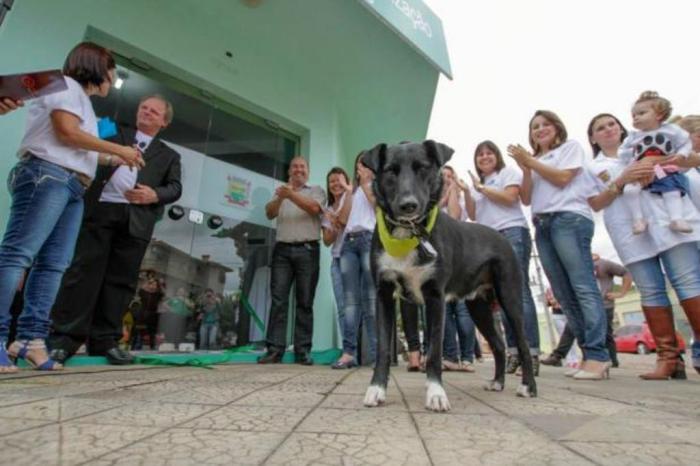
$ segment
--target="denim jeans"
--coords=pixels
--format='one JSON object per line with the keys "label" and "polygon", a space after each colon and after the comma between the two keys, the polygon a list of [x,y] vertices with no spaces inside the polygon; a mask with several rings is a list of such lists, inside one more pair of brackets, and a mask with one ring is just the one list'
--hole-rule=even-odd
{"label": "denim jeans", "polygon": [[591,252],[591,243],[594,231],[594,224],[590,219],[572,212],[563,211],[552,213],[534,215],[534,222],[536,229],[536,242],[542,264],[555,296],[562,308],[584,354],[584,359],[606,362],[609,356],[605,343],[607,322],[602,299],[594,275],[594,270]]}
{"label": "denim jeans", "polygon": [[268,349],[284,352],[287,346],[286,337],[289,306],[289,298],[291,287],[295,283],[296,297],[296,307],[294,333],[294,351],[298,353],[310,352],[312,344],[313,318],[313,303],[319,276],[319,245],[317,241],[301,243],[287,243],[277,242],[274,247],[271,270],[271,307],[266,339]]}
{"label": "denim jeans", "polygon": [[343,288],[342,275],[340,267],[340,257],[333,257],[331,265],[331,275],[333,291],[336,303],[338,324],[340,331],[341,339],[345,332],[345,316],[344,307],[345,303],[344,299]]}
{"label": "denim jeans", "polygon": [[9,310],[22,274],[31,266],[31,270],[25,280],[24,307],[18,321],[18,339],[47,338],[50,325],[49,313],[57,294],[63,274],[71,262],[82,218],[84,187],[73,173],[55,164],[33,157],[20,161],[11,171],[8,178],[8,190],[12,198],[9,218],[0,249],[0,340],[7,340],[11,315]]}
{"label": "denim jeans", "polygon": [[[697,248],[697,243],[687,242],[676,246],[661,253],[657,256],[630,264],[627,267],[633,277],[641,296],[642,306],[671,306],[666,289],[665,275],[667,276],[679,300],[683,301],[700,295],[700,252]],[[700,361],[700,341],[694,341],[692,348],[693,362]]]}
{"label": "denim jeans", "polygon": [[[529,280],[529,267],[532,245],[532,241],[528,229],[523,227],[512,227],[500,230],[500,233],[507,238],[513,248],[519,263],[522,272],[523,280],[522,292],[523,300],[522,306],[523,312],[523,322],[525,335],[531,355],[538,355],[540,351],[539,325],[536,308],[532,295]],[[517,354],[517,345],[515,335],[507,318],[503,319],[506,336],[506,341],[509,354]]]}
{"label": "denim jeans", "polygon": [[216,323],[212,324],[206,324],[202,323],[199,330],[200,334],[200,349],[213,349],[216,347],[218,331],[219,326]]}
{"label": "denim jeans", "polygon": [[366,330],[369,340],[370,361],[374,361],[376,354],[376,292],[370,268],[370,259],[372,232],[368,231],[354,234],[350,232],[346,234],[342,248],[340,261],[345,303],[345,325],[343,339],[343,351],[347,354],[356,356],[359,326],[361,321]]}
{"label": "denim jeans", "polygon": [[[464,302],[462,301],[446,302],[446,311],[443,350],[444,358],[453,362],[458,362],[460,355],[462,361],[474,362],[475,332],[475,325]],[[457,337],[459,337],[459,350],[458,352]]]}

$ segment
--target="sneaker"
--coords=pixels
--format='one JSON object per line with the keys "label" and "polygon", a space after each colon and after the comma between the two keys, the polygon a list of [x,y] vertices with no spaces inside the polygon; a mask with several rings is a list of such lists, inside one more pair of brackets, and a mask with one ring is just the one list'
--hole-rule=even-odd
{"label": "sneaker", "polygon": [[681,233],[692,233],[693,229],[686,221],[682,219],[672,220],[669,225],[669,228],[673,231]]}
{"label": "sneaker", "polygon": [[514,374],[520,365],[520,361],[518,356],[516,355],[508,355],[506,365],[506,373],[509,374]]}
{"label": "sneaker", "polygon": [[557,354],[553,353],[552,353],[543,359],[540,359],[540,363],[544,365],[550,366],[561,367],[562,365],[562,359]]}
{"label": "sneaker", "polygon": [[455,362],[445,359],[443,359],[442,364],[442,369],[445,371],[457,371],[461,370],[461,368],[459,362]]}
{"label": "sneaker", "polygon": [[460,364],[460,370],[464,372],[470,373],[474,373],[475,369],[473,363],[472,363],[468,361],[461,361]]}

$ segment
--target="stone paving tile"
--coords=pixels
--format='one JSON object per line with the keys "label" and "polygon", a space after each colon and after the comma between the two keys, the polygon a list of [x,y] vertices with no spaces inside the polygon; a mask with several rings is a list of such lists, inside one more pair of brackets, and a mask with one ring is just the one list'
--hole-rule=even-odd
{"label": "stone paving tile", "polygon": [[245,431],[276,432],[290,432],[309,412],[310,408],[255,407],[249,406],[233,406],[222,408],[188,422],[178,427],[194,429],[222,430]]}
{"label": "stone paving tile", "polygon": [[309,393],[326,394],[331,392],[339,385],[335,384],[325,384],[287,382],[280,384],[278,384],[270,388],[276,391],[281,391],[305,393]]}
{"label": "stone paving tile", "polygon": [[111,401],[82,399],[60,398],[56,398],[7,407],[0,408],[0,419],[25,419],[45,421],[64,421],[98,412],[104,411],[119,406],[118,402]]}
{"label": "stone paving tile", "polygon": [[667,444],[680,443],[692,443],[700,447],[700,422],[675,415],[646,410],[639,410],[630,408],[626,411],[618,413],[614,416],[604,417],[588,423],[562,437],[563,440],[591,442],[598,441],[602,442],[661,443]]}
{"label": "stone paving tile", "polygon": [[20,419],[2,418],[0,421],[0,436],[11,434],[15,432],[23,431],[29,429],[41,426],[50,424],[51,421],[32,420],[26,419]]}
{"label": "stone paving tile", "polygon": [[2,393],[0,396],[0,407],[11,406],[28,403],[41,400],[47,397],[31,396],[26,395],[10,394]]}
{"label": "stone paving tile", "polygon": [[[351,410],[366,409],[363,404],[364,394],[329,394],[319,407],[322,408],[350,409]],[[388,394],[386,403],[379,408],[380,409],[403,411],[407,411],[407,408],[403,401],[402,397],[396,392]]]}
{"label": "stone paving tile", "polygon": [[418,437],[405,437],[398,435],[388,435],[375,432],[367,435],[353,435],[326,433],[293,433],[265,464],[270,465],[381,465],[429,465],[430,461]]}
{"label": "stone paving tile", "polygon": [[31,430],[31,434],[22,432],[0,438],[0,450],[2,454],[2,463],[15,466],[30,465],[78,464],[129,444],[149,435],[156,433],[158,429],[129,426],[117,426],[90,424],[55,424]]}
{"label": "stone paving tile", "polygon": [[90,464],[132,465],[136,464],[149,466],[172,465],[258,465],[284,440],[285,433],[238,432],[206,430],[172,429],[102,457],[98,461]]}
{"label": "stone paving tile", "polygon": [[[497,411],[475,398],[468,396],[461,392],[453,390],[449,385],[446,389],[451,408],[449,413],[454,414],[497,414]],[[426,412],[425,403],[425,399],[426,393],[424,388],[419,390],[404,390],[404,396],[411,412]]]}
{"label": "stone paving tile", "polygon": [[[157,397],[158,401],[173,403],[186,403],[222,405],[227,404],[246,395],[257,391],[263,388],[266,384],[220,384],[198,386],[189,388]],[[152,399],[155,397],[148,397]]]}
{"label": "stone paving tile", "polygon": [[415,427],[408,413],[389,409],[377,408],[364,408],[357,410],[348,410],[317,408],[296,428],[297,432],[370,434],[378,432],[389,432],[398,436],[414,436],[416,432]]}
{"label": "stone paving tile", "polygon": [[419,433],[424,440],[433,463],[437,465],[474,464],[491,464],[495,465],[514,464],[524,465],[559,464],[574,465],[593,464],[543,436],[535,433],[526,427],[504,416],[464,415],[439,415],[432,413],[414,415],[419,428]]}
{"label": "stone paving tile", "polygon": [[314,393],[298,392],[282,391],[271,389],[267,389],[254,392],[232,403],[236,405],[263,406],[272,406],[287,407],[291,406],[298,407],[311,407],[315,406],[323,400],[323,395]]}
{"label": "stone paving tile", "polygon": [[696,445],[678,444],[669,445],[665,444],[636,443],[570,442],[566,442],[567,446],[599,464],[615,466],[624,466],[661,465],[668,466],[672,465],[685,466],[698,463],[700,456],[700,447]]}
{"label": "stone paving tile", "polygon": [[85,423],[96,423],[129,426],[156,427],[170,427],[189,420],[213,410],[216,408],[212,406],[193,404],[189,405],[168,403],[142,403],[134,402],[113,409],[107,412],[95,414],[77,419],[72,422]]}

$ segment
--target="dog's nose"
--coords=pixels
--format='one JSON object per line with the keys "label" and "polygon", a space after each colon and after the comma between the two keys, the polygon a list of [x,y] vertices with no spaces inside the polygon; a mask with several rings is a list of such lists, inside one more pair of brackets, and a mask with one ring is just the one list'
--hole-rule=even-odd
{"label": "dog's nose", "polygon": [[404,215],[408,215],[412,214],[416,212],[418,207],[418,203],[416,201],[412,200],[407,200],[403,202],[399,205],[399,207],[400,213]]}

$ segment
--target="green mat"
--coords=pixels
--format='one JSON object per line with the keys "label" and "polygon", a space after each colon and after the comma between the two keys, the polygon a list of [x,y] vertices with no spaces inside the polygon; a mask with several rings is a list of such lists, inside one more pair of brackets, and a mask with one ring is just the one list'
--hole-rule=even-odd
{"label": "green mat", "polygon": [[[256,363],[259,356],[263,354],[262,350],[256,349],[252,346],[244,346],[221,351],[196,352],[192,353],[171,353],[140,355],[135,353],[135,364],[159,366],[183,366],[209,368],[214,365],[227,364]],[[330,365],[340,357],[342,351],[336,348],[311,352],[315,364],[322,365]],[[66,366],[71,367],[94,365],[108,365],[106,358],[98,356],[77,355],[69,359]],[[286,352],[282,362],[290,364],[294,362],[294,356],[292,352]]]}

